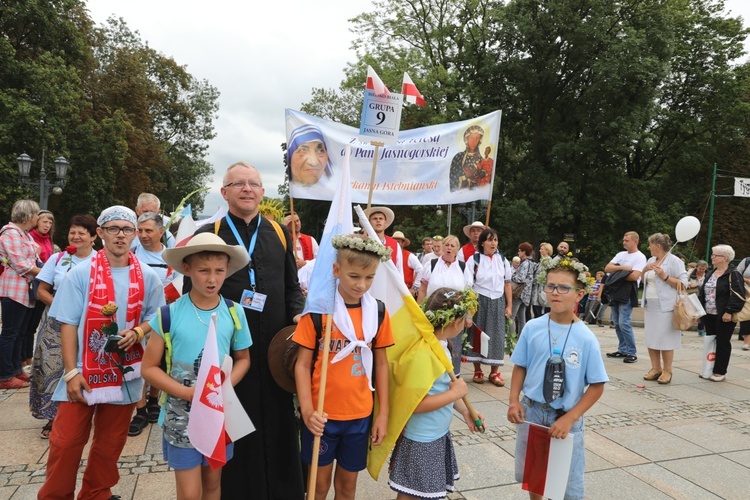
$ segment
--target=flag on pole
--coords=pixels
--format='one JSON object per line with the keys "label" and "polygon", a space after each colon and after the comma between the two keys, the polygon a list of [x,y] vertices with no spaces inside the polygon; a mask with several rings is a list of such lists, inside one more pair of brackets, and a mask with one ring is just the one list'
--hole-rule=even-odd
{"label": "flag on pole", "polygon": [[531,423],[517,424],[517,448],[519,455],[516,461],[516,480],[522,483],[522,489],[553,500],[564,499],[573,452],[574,438],[570,433],[563,439],[552,438],[547,427]]}
{"label": "flag on pole", "polygon": [[229,441],[225,433],[222,379],[222,372],[219,364],[216,331],[217,314],[213,313],[211,318],[198,372],[187,428],[187,432],[191,443],[200,453],[204,455],[213,471],[227,463],[226,454],[226,445]]}
{"label": "flag on pole", "polygon": [[224,422],[226,433],[232,443],[247,435],[254,432],[255,428],[250,418],[245,411],[234,390],[230,377],[233,366],[233,360],[230,355],[225,355],[221,368],[224,378],[222,385],[222,392],[224,408]]}
{"label": "flag on pole", "polygon": [[425,106],[426,104],[424,98],[415,85],[409,76],[408,73],[404,72],[402,87],[402,93],[405,97],[405,100],[410,103],[415,104],[419,106]]}
{"label": "flag on pole", "polygon": [[181,212],[180,215],[180,217],[185,217],[189,215],[193,216],[192,215],[192,209],[191,204],[187,204]]}
{"label": "flag on pole", "polygon": [[371,66],[368,65],[367,70],[367,75],[366,88],[374,91],[376,95],[390,94],[390,92]]}
{"label": "flag on pole", "polygon": [[[389,367],[389,399],[390,403],[387,433],[386,438],[380,446],[372,446],[368,452],[367,467],[371,476],[376,480],[384,463],[412,414],[439,376],[454,368],[434,334],[434,329],[407,288],[393,261],[389,260],[379,265],[373,284],[369,292],[372,296],[384,302],[391,319],[391,325],[395,344],[386,350]],[[378,239],[361,207],[357,206],[355,210],[359,217],[361,225],[370,237]]]}
{"label": "flag on pole", "polygon": [[353,234],[352,212],[349,167],[351,148],[347,144],[345,152],[344,166],[342,173],[339,189],[335,192],[319,247],[309,284],[307,297],[303,314],[311,312],[323,314],[332,314],[334,308],[336,284],[332,269],[337,257],[337,251],[333,247],[331,241],[332,237],[342,234]]}

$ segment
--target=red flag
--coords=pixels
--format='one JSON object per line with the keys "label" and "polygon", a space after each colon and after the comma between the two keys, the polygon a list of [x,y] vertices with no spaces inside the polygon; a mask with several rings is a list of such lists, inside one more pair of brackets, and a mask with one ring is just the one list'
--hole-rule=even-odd
{"label": "red flag", "polygon": [[196,382],[195,391],[192,401],[187,430],[191,443],[200,453],[204,455],[213,471],[227,463],[226,454],[226,445],[229,441],[225,432],[222,381],[222,374],[218,357],[218,347],[216,335],[216,314],[212,314]]}
{"label": "red flag", "polygon": [[424,98],[412,81],[407,72],[405,72],[403,77],[402,92],[404,95],[407,102],[421,106],[425,106],[426,104]]}
{"label": "red flag", "polygon": [[367,79],[366,84],[366,89],[374,90],[376,95],[390,94],[390,92],[371,66],[368,65]]}
{"label": "red flag", "polygon": [[[562,499],[565,494],[572,456],[574,439],[571,433],[564,439],[553,439],[549,434],[549,428],[531,423],[525,423],[517,426],[517,438],[520,442],[519,454],[516,471],[516,480],[522,483],[522,489],[534,493],[541,495],[545,498]],[[517,467],[520,462],[521,468]]]}

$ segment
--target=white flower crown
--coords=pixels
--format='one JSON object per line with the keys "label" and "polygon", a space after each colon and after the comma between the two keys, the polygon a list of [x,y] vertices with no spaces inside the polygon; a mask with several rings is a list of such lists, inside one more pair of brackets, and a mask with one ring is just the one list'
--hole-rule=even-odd
{"label": "white flower crown", "polygon": [[539,271],[537,277],[537,282],[542,285],[546,284],[547,274],[550,270],[560,268],[573,270],[577,272],[577,281],[584,285],[585,292],[590,293],[594,278],[586,275],[589,270],[588,267],[576,259],[566,256],[558,256],[552,258],[545,256],[540,259]]}
{"label": "white flower crown", "polygon": [[355,236],[345,234],[333,236],[331,240],[333,247],[338,250],[346,248],[357,251],[371,253],[377,256],[381,262],[385,262],[391,258],[392,249],[386,247],[378,241],[369,237],[365,239]]}

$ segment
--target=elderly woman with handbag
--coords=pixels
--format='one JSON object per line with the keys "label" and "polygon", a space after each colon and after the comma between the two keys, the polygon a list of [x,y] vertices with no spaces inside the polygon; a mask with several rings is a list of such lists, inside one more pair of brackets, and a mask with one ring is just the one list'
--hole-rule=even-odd
{"label": "elderly woman with handbag", "polygon": [[34,200],[19,200],[13,205],[11,213],[11,222],[0,229],[0,256],[3,261],[4,271],[0,277],[0,299],[2,306],[2,329],[0,333],[0,389],[15,389],[28,386],[30,378],[21,368],[24,336],[33,310],[34,303],[30,296],[30,283],[40,270],[37,264],[37,246],[27,232],[37,225],[39,206]]}
{"label": "elderly woman with handbag", "polygon": [[732,347],[731,339],[736,323],[732,318],[732,313],[736,313],[742,310],[745,304],[745,290],[742,275],[730,264],[736,254],[730,245],[717,245],[712,248],[711,259],[714,269],[708,272],[699,291],[699,298],[707,314],[703,318],[707,335],[716,335],[716,354],[713,373],[708,379],[717,383],[725,380]]}
{"label": "elderly woman with handbag", "polygon": [[652,255],[643,269],[644,283],[643,295],[645,343],[649,353],[651,368],[647,374],[643,376],[644,380],[656,381],[660,384],[670,384],[672,377],[672,365],[675,350],[681,348],[681,331],[673,327],[673,314],[677,297],[677,289],[682,285],[687,286],[687,275],[684,263],[670,252],[671,242],[668,234],[656,233],[648,238],[649,249]]}

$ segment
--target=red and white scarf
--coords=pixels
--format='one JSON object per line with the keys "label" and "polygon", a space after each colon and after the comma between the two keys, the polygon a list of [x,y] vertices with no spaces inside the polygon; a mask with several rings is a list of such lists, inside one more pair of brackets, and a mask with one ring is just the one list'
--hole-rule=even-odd
{"label": "red and white scarf", "polygon": [[[103,350],[108,337],[102,332],[102,328],[117,319],[117,314],[108,317],[101,314],[102,307],[109,303],[116,303],[115,290],[111,267],[105,252],[98,252],[91,258],[91,268],[88,305],[84,320],[82,361],[83,375],[91,389],[91,393],[82,392],[89,405],[119,401],[123,400],[122,390],[123,376],[117,365],[119,361],[125,367],[132,367],[133,371],[127,372],[123,378],[127,381],[140,377],[144,348],[142,343],[136,343],[126,352],[123,361],[117,353],[110,353]],[[134,254],[129,252],[129,284],[125,328],[133,328],[139,324],[145,293],[144,281],[141,266]],[[135,394],[130,396],[138,399],[141,394]]]}

